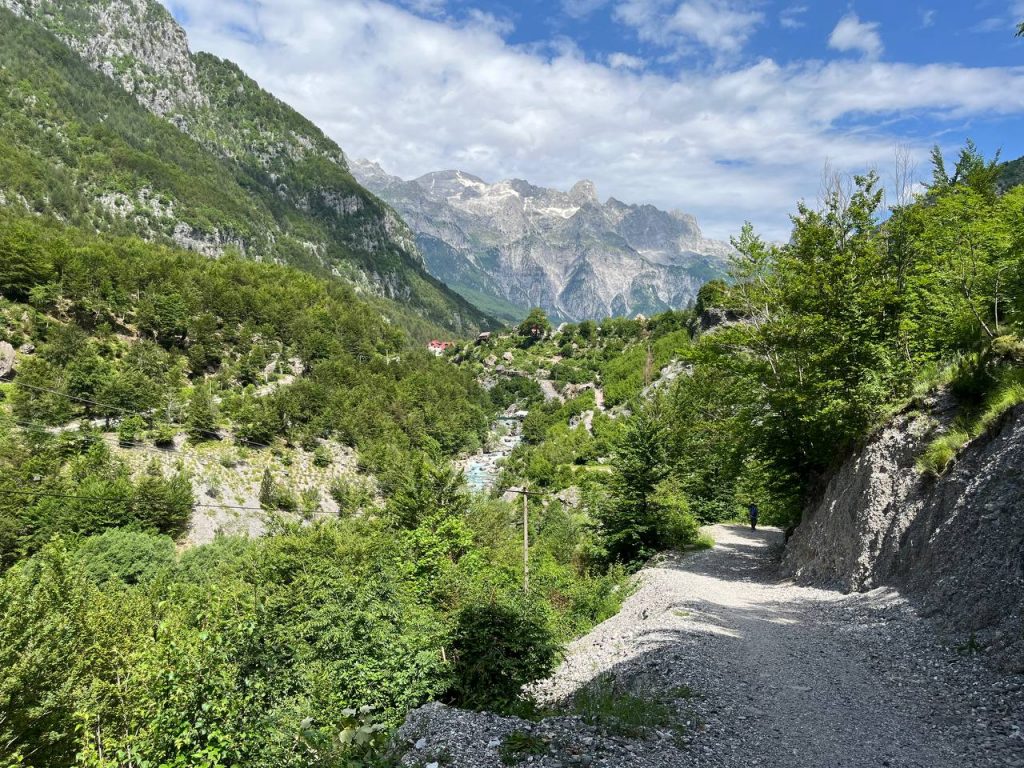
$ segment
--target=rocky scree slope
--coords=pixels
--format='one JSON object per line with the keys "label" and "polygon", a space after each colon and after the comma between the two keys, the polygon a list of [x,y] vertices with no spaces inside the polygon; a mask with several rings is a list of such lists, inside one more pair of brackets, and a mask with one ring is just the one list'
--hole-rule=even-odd
{"label": "rocky scree slope", "polygon": [[[23,124],[6,132],[4,153],[39,167],[29,174],[10,174],[0,181],[0,205],[20,202],[23,206],[102,230],[118,228],[215,256],[232,247],[254,258],[273,259],[346,278],[364,291],[409,304],[416,313],[457,330],[489,326],[489,319],[426,272],[412,234],[395,211],[361,186],[351,175],[343,151],[314,125],[260,87],[233,64],[207,54],[191,54],[184,31],[156,0],[0,0],[0,6],[53,34],[142,108],[134,111],[112,91],[76,72],[77,57],[59,50],[4,14],[8,38],[0,52],[0,82],[8,97],[0,102],[5,122]],[[154,127],[147,114],[173,126],[181,135],[176,140]],[[19,183],[19,176],[47,177],[47,184]],[[105,162],[84,163],[82,157],[104,151]],[[41,58],[34,68],[23,66],[26,56]]]}
{"label": "rocky scree slope", "polygon": [[628,205],[612,198],[602,204],[591,181],[580,181],[568,193],[536,186],[518,179],[491,184],[461,171],[434,172],[408,182],[388,174],[376,163],[353,161],[352,171],[363,184],[394,206],[412,227],[430,272],[477,302],[499,307],[506,314],[540,305],[555,319],[570,321],[653,313],[685,307],[705,281],[720,276],[732,248],[728,244],[704,238],[694,217],[680,212],[665,212],[649,205]]}
{"label": "rocky scree slope", "polygon": [[992,430],[969,443],[946,472],[938,478],[920,472],[914,465],[929,442],[952,422],[956,409],[948,397],[935,397],[923,412],[909,411],[898,415],[833,475],[819,500],[808,508],[786,551],[783,568],[802,582],[832,583],[852,592],[887,585],[897,587],[926,616],[932,617],[956,640],[973,649],[984,649],[999,666],[1018,672],[1024,671],[1024,406],[1011,409]]}

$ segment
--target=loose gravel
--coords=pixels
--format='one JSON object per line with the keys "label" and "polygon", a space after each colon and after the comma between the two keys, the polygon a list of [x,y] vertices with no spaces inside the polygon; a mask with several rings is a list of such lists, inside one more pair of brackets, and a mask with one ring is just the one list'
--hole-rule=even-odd
{"label": "loose gravel", "polygon": [[[470,713],[434,704],[411,713],[396,739],[404,765],[476,768],[514,763],[552,768],[582,765],[631,768],[732,767],[797,768],[953,768],[1024,767],[1024,677],[996,674],[971,647],[949,648],[895,591],[884,589],[853,595],[795,585],[777,575],[783,535],[778,530],[715,526],[715,549],[688,555],[669,555],[640,572],[636,590],[617,615],[569,646],[564,663],[551,678],[533,687],[540,702],[567,713],[535,723],[483,713]],[[653,727],[628,738],[604,721],[589,724],[570,714],[574,695],[608,678],[635,695],[670,704],[679,721],[671,728]],[[521,754],[502,748],[512,733],[514,742],[541,746]]]}

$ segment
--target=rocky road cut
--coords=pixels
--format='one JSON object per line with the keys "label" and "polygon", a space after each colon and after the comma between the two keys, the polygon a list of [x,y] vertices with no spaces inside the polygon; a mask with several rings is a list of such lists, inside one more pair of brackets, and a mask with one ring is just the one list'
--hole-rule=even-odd
{"label": "rocky road cut", "polygon": [[[432,755],[442,754],[451,767],[497,766],[516,758],[514,750],[498,754],[510,734],[519,731],[515,741],[536,746],[521,762],[537,766],[674,766],[813,768],[985,768],[989,766],[1024,766],[1024,690],[1021,677],[993,673],[969,647],[952,648],[894,591],[882,589],[858,595],[798,586],[776,575],[783,534],[776,529],[751,530],[734,526],[717,526],[711,530],[717,546],[701,553],[666,556],[640,573],[637,589],[619,613],[570,646],[565,661],[551,678],[535,686],[541,701],[567,712],[536,723],[430,705],[411,715],[399,735],[410,747],[405,764],[428,765]],[[612,678],[619,689],[642,699],[667,703],[675,718],[627,735],[606,720],[586,721],[571,713],[571,701],[579,691]]]}

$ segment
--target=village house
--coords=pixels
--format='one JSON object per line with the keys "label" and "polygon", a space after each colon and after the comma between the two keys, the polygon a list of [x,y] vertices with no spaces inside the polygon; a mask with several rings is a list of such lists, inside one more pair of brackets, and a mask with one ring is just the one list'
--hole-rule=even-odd
{"label": "village house", "polygon": [[449,342],[437,340],[431,340],[428,345],[428,351],[438,357],[442,356],[451,348],[455,346],[453,342]]}

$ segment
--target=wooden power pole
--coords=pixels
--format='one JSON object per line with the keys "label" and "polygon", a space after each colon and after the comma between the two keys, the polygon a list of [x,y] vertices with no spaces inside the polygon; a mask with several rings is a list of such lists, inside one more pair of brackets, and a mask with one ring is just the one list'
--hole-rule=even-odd
{"label": "wooden power pole", "polygon": [[530,496],[545,496],[548,494],[529,491],[528,485],[521,489],[515,488],[504,489],[501,493],[508,493],[517,494],[522,495],[523,505],[523,578],[524,592],[529,592],[529,579],[530,575],[529,562],[529,547],[530,543],[529,530],[529,513],[528,500]]}
{"label": "wooden power pole", "polygon": [[529,493],[527,488],[522,494],[523,502],[523,561],[524,583],[524,592],[529,593],[529,531],[528,508],[528,499]]}

